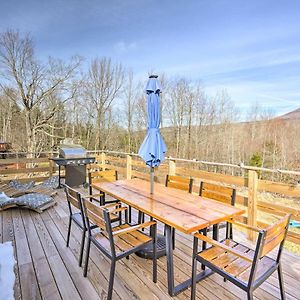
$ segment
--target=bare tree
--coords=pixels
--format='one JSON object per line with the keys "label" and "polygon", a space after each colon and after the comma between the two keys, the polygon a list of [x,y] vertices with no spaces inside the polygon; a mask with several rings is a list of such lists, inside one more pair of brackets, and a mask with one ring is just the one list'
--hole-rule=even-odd
{"label": "bare tree", "polygon": [[132,141],[134,128],[136,128],[135,123],[135,119],[137,107],[137,103],[139,87],[134,83],[133,75],[132,71],[130,71],[127,76],[125,89],[124,90],[124,95],[125,97],[123,102],[124,106],[125,124],[126,124],[127,134],[127,139],[126,141],[127,147],[126,151],[131,152],[132,150]]}
{"label": "bare tree", "polygon": [[85,95],[89,103],[93,107],[95,111],[96,127],[96,141],[95,148],[102,149],[105,143],[102,142],[102,138],[105,139],[102,131],[105,127],[105,120],[107,116],[106,114],[110,109],[114,101],[119,96],[124,83],[124,70],[122,64],[112,64],[111,59],[109,58],[95,58],[91,63],[86,81],[85,88]]}
{"label": "bare tree", "polygon": [[[61,108],[58,104],[49,106],[49,99],[55,96],[59,103],[64,103],[73,96],[68,86],[76,70],[80,64],[81,59],[77,57],[73,58],[70,63],[66,64],[61,61],[50,58],[47,64],[43,64],[37,60],[34,54],[34,43],[29,35],[22,36],[18,31],[9,30],[0,35],[0,63],[2,74],[7,81],[1,82],[0,86],[6,94],[6,96],[17,103],[21,109],[24,115],[27,141],[27,151],[32,154],[36,153],[38,143],[37,136],[38,132],[44,131],[50,121]],[[15,88],[16,92],[16,98],[12,97],[12,94],[6,92],[9,84]]]}

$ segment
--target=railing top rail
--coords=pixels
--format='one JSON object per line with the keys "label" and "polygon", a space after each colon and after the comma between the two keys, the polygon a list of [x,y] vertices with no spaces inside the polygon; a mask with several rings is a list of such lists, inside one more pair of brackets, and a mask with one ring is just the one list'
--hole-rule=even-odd
{"label": "railing top rail", "polygon": [[[257,167],[245,165],[241,162],[240,164],[236,164],[224,163],[204,161],[205,160],[191,159],[177,158],[169,156],[164,159],[168,161],[170,160],[173,161],[190,163],[197,164],[202,164],[206,165],[226,167],[239,169],[259,171],[267,172],[272,173],[279,173],[289,175],[293,175],[300,176],[300,171],[291,170],[277,169],[273,169],[261,167]],[[92,153],[99,153],[103,152],[108,154],[112,154],[124,156],[130,155],[139,158],[139,156],[137,153],[106,150],[87,150],[87,152]],[[7,153],[2,153],[5,155],[22,155],[29,154],[31,153],[21,152],[9,152]],[[45,152],[47,151],[39,153],[42,154],[58,154],[56,153],[58,152],[54,151]]]}
{"label": "railing top rail", "polygon": [[300,177],[300,171],[285,170],[279,169],[273,169],[261,167],[256,167],[244,165],[243,163],[237,164],[222,163],[214,162],[210,162],[201,160],[193,159],[185,159],[179,158],[167,157],[166,160],[171,160],[175,161],[200,164],[212,165],[217,166],[230,167],[235,168],[248,170],[263,171],[267,172],[278,173],[294,175],[299,175]]}

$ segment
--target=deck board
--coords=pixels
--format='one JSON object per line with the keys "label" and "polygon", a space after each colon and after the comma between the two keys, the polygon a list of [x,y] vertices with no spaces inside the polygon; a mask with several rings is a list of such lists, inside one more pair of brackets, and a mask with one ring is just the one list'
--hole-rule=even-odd
{"label": "deck board", "polygon": [[44,250],[40,241],[30,214],[28,210],[22,210],[21,213],[24,225],[33,263],[35,270],[39,286],[41,294],[43,299],[62,299],[58,289],[47,258],[45,255]]}
{"label": "deck board", "polygon": [[12,210],[12,217],[16,249],[16,255],[17,257],[19,274],[21,291],[23,299],[41,299],[41,296],[39,287],[30,252],[27,238],[21,217],[20,210]]}
{"label": "deck board", "polygon": [[30,213],[34,221],[38,235],[45,252],[45,254],[48,260],[50,268],[56,281],[57,286],[63,299],[72,299],[76,300],[81,298],[67,269],[56,248],[51,236],[48,231],[44,223],[40,214]]}
{"label": "deck board", "polygon": [[[9,241],[13,242],[14,248],[15,249],[16,249],[15,245],[15,241],[13,225],[12,216],[12,210],[9,210],[1,212],[0,213],[2,216],[2,221],[3,225],[2,230],[2,239],[3,243]],[[14,295],[15,299],[22,299],[22,298],[19,273],[18,265],[16,264],[14,268],[15,275],[16,279],[15,280]],[[14,250],[14,254],[15,260],[17,260],[16,251],[17,250]]]}
{"label": "deck board", "polygon": [[[66,247],[66,240],[68,221],[68,209],[62,191],[56,197],[58,204],[41,214],[26,210],[14,209],[0,212],[0,242],[13,241],[17,263],[15,270],[16,275],[15,292],[15,299],[106,299],[110,262],[92,244],[91,249],[89,269],[87,279],[82,276],[82,269],[78,265],[79,248],[81,237],[81,230],[73,224],[69,248]],[[123,259],[117,263],[113,299],[189,299],[190,295],[190,289],[172,298],[167,294],[166,257],[158,259],[158,281],[156,285],[152,281],[152,262],[132,255],[129,260]],[[197,299],[246,299],[244,292],[229,282],[224,282],[220,276],[214,274],[197,285]],[[191,273],[192,237],[176,231],[176,248],[174,252],[175,278],[177,282],[187,279]],[[283,272],[287,299],[300,299],[298,288],[300,277],[300,261],[297,255],[284,251],[282,258]],[[277,274],[273,274],[263,285],[254,292],[255,299],[279,299],[278,279]],[[247,243],[244,235],[235,231],[236,238]],[[158,224],[159,231],[163,229],[163,224]],[[132,219],[136,220],[136,213]]]}

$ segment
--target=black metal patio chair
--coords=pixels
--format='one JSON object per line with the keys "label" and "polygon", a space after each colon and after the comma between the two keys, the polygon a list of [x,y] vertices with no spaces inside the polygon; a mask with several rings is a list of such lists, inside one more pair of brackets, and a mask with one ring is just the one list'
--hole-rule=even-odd
{"label": "black metal patio chair", "polygon": [[[82,202],[82,194],[66,185],[64,185],[69,211],[69,220],[67,238],[66,246],[68,247],[70,238],[72,222],[74,222],[82,231],[82,235],[80,247],[79,266],[83,265],[82,264],[84,245],[86,234],[89,226],[91,230],[92,229],[97,228],[97,225],[92,223],[88,225],[84,217]],[[111,222],[120,221],[120,210],[117,211],[117,213],[111,210],[110,213],[110,218]],[[107,207],[107,209],[118,209],[121,205],[117,203],[118,204],[112,204]]]}
{"label": "black metal patio chair", "polygon": [[[120,226],[112,228],[111,223],[110,214],[107,208],[93,204],[95,203],[83,199],[84,212],[88,229],[88,241],[86,253],[86,257],[84,271],[84,276],[87,277],[90,248],[91,242],[107,257],[111,260],[111,265],[107,300],[113,299],[112,297],[116,262],[125,257],[129,258],[129,255],[136,252],[149,243],[153,243],[153,281],[157,282],[157,269],[156,246],[156,221],[151,221],[133,226],[127,223],[123,224]],[[145,234],[138,229],[150,227],[150,236]],[[95,224],[99,227],[100,231],[94,232],[89,224]]]}
{"label": "black metal patio chair", "polygon": [[[93,189],[92,184],[102,182],[113,182],[118,180],[118,172],[115,170],[99,170],[95,168],[89,170],[88,174],[89,194],[92,195],[93,193]],[[101,192],[99,195],[99,199],[96,198],[96,196],[91,199],[95,200],[100,202],[100,205],[106,205],[104,204],[119,202],[116,199],[110,200],[105,199],[105,193]]]}
{"label": "black metal patio chair", "polygon": [[[207,198],[224,203],[234,206],[235,206],[236,198],[236,189],[234,188],[218,185],[220,184],[214,184],[202,181],[200,183],[199,196]],[[233,238],[232,224],[228,222],[222,222],[222,223],[214,225],[213,226],[203,230],[203,233],[206,235],[207,232],[213,231],[214,236],[212,237],[218,241],[218,237],[219,229],[224,228],[226,228],[226,238],[234,239]]]}
{"label": "black metal patio chair", "polygon": [[[278,271],[278,275],[281,297],[283,299],[285,299],[285,295],[280,261],[284,243],[289,225],[290,215],[288,214],[276,223],[265,229],[259,229],[231,220],[227,220],[233,224],[258,232],[258,237],[255,250],[253,250],[244,245],[238,243],[231,239],[225,239],[221,243],[197,232],[194,236],[193,255],[192,282],[191,299],[195,300],[197,275],[196,274],[198,261],[203,265],[215,272],[224,277],[224,280],[228,280],[243,290],[247,292],[247,299],[253,299],[253,291],[261,285],[273,272]],[[212,245],[210,248],[198,252],[198,241],[199,239]],[[266,255],[275,248],[278,248],[276,260]]]}

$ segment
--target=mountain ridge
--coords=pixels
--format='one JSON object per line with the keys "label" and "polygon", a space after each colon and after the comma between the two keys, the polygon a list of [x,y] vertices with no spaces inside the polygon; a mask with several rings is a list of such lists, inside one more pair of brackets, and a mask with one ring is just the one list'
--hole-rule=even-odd
{"label": "mountain ridge", "polygon": [[277,117],[275,119],[289,120],[296,119],[300,119],[300,108],[297,109],[292,111]]}

